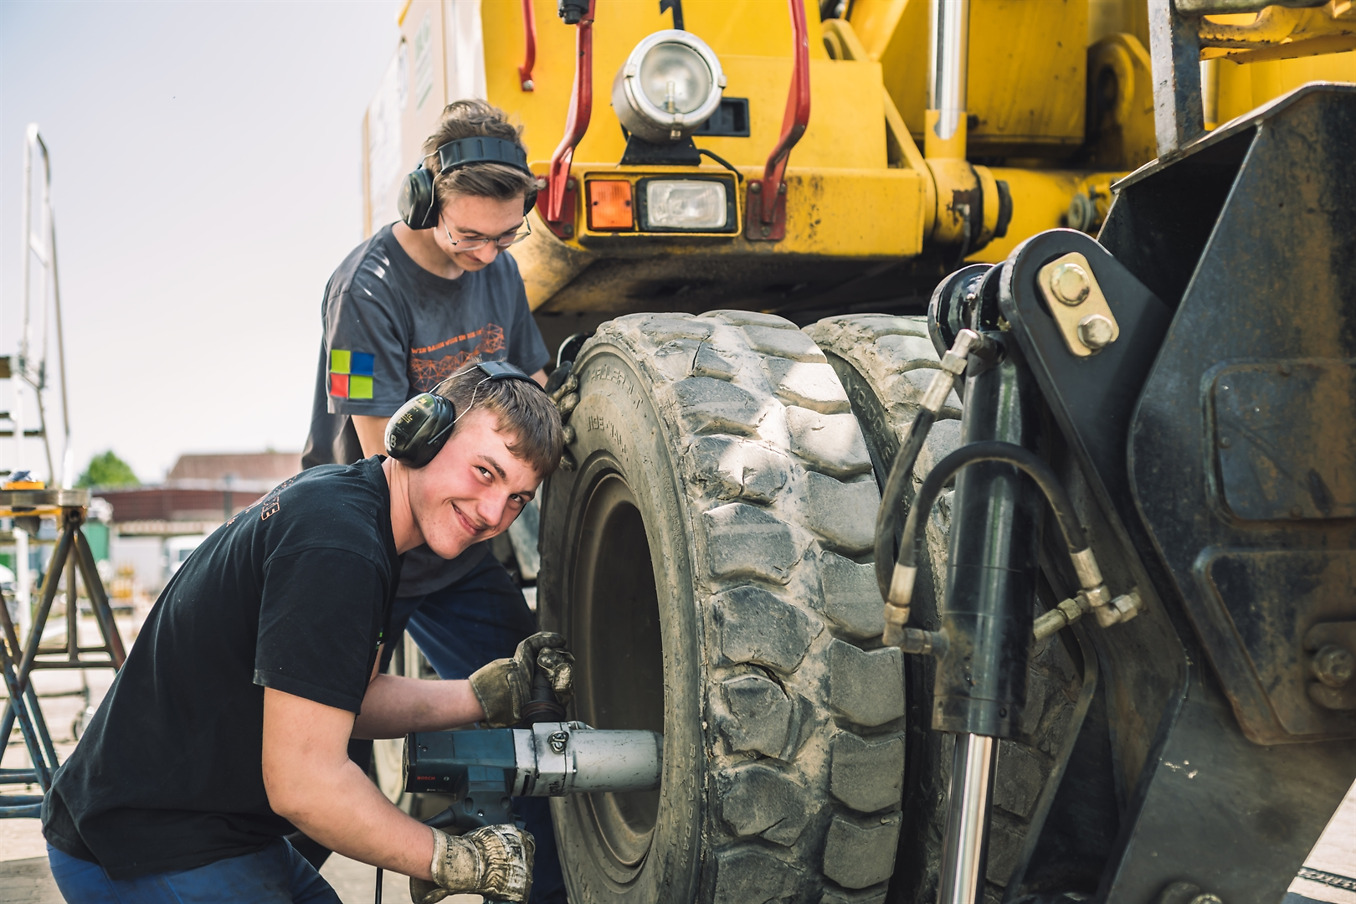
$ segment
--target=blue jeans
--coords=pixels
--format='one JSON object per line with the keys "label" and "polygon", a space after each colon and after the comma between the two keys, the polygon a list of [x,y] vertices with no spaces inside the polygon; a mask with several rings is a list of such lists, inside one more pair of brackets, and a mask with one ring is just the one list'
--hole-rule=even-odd
{"label": "blue jeans", "polygon": [[[536,621],[515,581],[493,554],[486,554],[478,565],[452,585],[422,596],[396,598],[393,607],[386,650],[391,652],[400,641],[401,632],[406,629],[434,670],[442,679],[463,679],[491,660],[513,656],[519,642],[537,630]],[[566,897],[548,803],[545,798],[515,798],[514,812],[537,842],[530,904],[564,904]],[[385,655],[382,666],[384,670],[390,659]]]}
{"label": "blue jeans", "polygon": [[256,904],[341,904],[341,900],[330,885],[284,840],[280,839],[258,852],[225,859],[192,869],[151,874],[131,879],[112,880],[101,866],[69,855],[49,845],[47,849],[52,874],[63,897],[71,904],[236,904],[241,901]]}

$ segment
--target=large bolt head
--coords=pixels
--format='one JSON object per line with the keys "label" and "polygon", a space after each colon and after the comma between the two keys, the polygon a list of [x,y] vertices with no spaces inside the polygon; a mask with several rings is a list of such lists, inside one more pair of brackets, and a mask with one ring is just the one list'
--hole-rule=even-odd
{"label": "large bolt head", "polygon": [[1344,688],[1356,673],[1356,656],[1343,647],[1329,644],[1323,647],[1314,655],[1313,668],[1315,676],[1324,684],[1333,688]]}
{"label": "large bolt head", "polygon": [[1055,297],[1064,304],[1071,306],[1078,306],[1088,297],[1090,290],[1089,276],[1082,266],[1072,262],[1060,264],[1050,273],[1050,288]]}
{"label": "large bolt head", "polygon": [[1079,339],[1086,347],[1095,351],[1103,348],[1111,342],[1114,334],[1114,327],[1109,318],[1100,314],[1092,314],[1080,320],[1077,329]]}

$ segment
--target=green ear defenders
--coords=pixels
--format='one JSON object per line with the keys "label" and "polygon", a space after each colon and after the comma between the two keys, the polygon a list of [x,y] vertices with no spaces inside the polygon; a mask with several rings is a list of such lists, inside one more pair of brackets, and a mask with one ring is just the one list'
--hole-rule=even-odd
{"label": "green ear defenders", "polygon": [[[433,391],[420,393],[405,403],[389,420],[384,435],[386,455],[411,467],[420,468],[428,464],[447,441],[457,420],[457,413],[452,401],[436,394],[437,386]],[[481,370],[487,380],[520,380],[539,386],[535,380],[514,365],[500,361],[487,361],[475,364],[472,369]]]}

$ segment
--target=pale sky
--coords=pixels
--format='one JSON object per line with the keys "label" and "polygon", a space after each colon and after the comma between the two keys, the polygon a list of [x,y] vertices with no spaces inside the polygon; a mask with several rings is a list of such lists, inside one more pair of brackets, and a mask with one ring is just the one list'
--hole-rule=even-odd
{"label": "pale sky", "polygon": [[[50,153],[75,474],[107,448],[126,460],[145,483],[159,481],[182,452],[301,450],[307,429],[320,336],[320,305],[327,277],[361,237],[361,122],[396,47],[399,0],[161,0],[0,0],[0,356],[18,353],[22,319],[22,181],[26,126],[36,122]],[[39,451],[0,437],[0,466],[47,470]],[[57,366],[54,336],[48,344],[49,368]]]}

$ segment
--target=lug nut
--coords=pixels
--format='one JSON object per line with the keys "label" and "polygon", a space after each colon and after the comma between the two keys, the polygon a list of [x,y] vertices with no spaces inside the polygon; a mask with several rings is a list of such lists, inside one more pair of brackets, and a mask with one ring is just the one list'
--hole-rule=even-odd
{"label": "lug nut", "polygon": [[1103,348],[1111,342],[1114,334],[1114,328],[1112,323],[1106,316],[1099,314],[1092,314],[1080,320],[1077,328],[1079,339],[1088,348],[1095,351]]}
{"label": "lug nut", "polygon": [[1089,276],[1083,268],[1075,263],[1063,263],[1056,267],[1050,275],[1050,289],[1057,299],[1068,306],[1078,306],[1088,297],[1090,290]]}

